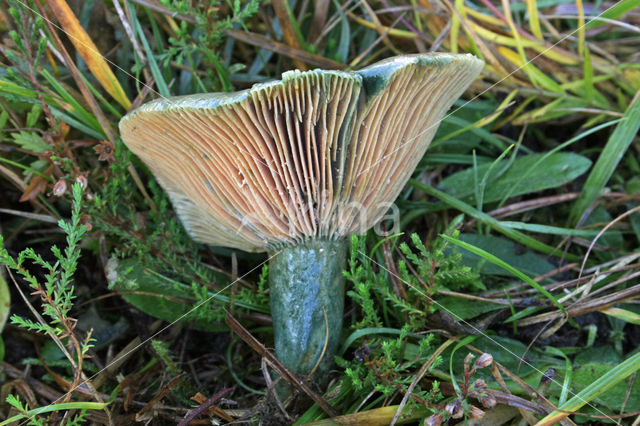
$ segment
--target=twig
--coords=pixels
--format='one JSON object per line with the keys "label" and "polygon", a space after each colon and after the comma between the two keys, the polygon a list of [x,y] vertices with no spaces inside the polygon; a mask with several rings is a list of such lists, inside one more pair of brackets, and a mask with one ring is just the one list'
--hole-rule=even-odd
{"label": "twig", "polygon": [[233,388],[225,388],[220,391],[203,403],[198,407],[190,412],[177,426],[186,426],[199,415],[207,410],[225,395],[233,390]]}
{"label": "twig", "polygon": [[237,321],[229,312],[225,310],[225,316],[226,322],[237,335],[255,351],[263,357],[269,365],[272,368],[287,382],[300,390],[312,399],[325,413],[331,417],[335,417],[340,414],[332,407],[319,395],[313,391],[298,377],[288,369],[270,352]]}

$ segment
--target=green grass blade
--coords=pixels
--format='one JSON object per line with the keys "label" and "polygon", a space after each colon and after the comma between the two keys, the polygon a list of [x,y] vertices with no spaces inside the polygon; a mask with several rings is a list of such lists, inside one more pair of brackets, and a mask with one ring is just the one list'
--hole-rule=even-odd
{"label": "green grass blade", "polygon": [[640,125],[640,92],[638,92],[622,118],[611,135],[586,181],[579,197],[573,206],[569,221],[570,225],[576,225],[586,210],[597,198],[613,174],[617,166],[623,157],[631,143],[637,135]]}
{"label": "green grass blade", "polygon": [[42,69],[41,73],[52,87],[63,99],[66,102],[72,107],[71,113],[78,119],[82,120],[84,124],[98,132],[102,132],[102,128],[97,119],[80,105],[73,97],[46,69]]}
{"label": "green grass blade", "polygon": [[451,379],[451,382],[456,391],[457,394],[460,395],[462,394],[460,387],[455,378],[453,362],[455,352],[459,349],[471,343],[481,335],[469,335],[456,344],[454,348],[453,348],[449,357],[449,367]]}
{"label": "green grass blade", "polygon": [[[486,186],[492,171],[511,150],[515,145],[510,145],[507,149],[502,152],[490,165],[481,180],[479,184],[475,185],[476,189],[476,208],[481,211],[482,211],[484,197],[485,191]],[[507,165],[503,168],[503,172],[511,165],[507,161]],[[475,168],[475,162],[474,165]]]}
{"label": "green grass blade", "polygon": [[566,311],[563,305],[558,300],[539,284],[525,274],[488,252],[472,245],[445,235],[441,235],[442,238],[467,250],[508,271],[518,278],[524,281],[543,295],[555,305],[566,315]]}
{"label": "green grass blade", "polygon": [[616,2],[613,6],[606,10],[595,18],[591,19],[585,26],[585,31],[589,30],[596,27],[607,24],[608,22],[599,18],[615,20],[619,18],[626,13],[640,6],[640,0],[621,0],[623,1]]}
{"label": "green grass blade", "polygon": [[63,112],[63,110],[50,106],[50,109],[53,116],[63,121],[69,125],[79,130],[92,137],[100,140],[106,138],[101,127],[100,126],[100,130],[94,130],[93,128],[89,127],[82,122]]}
{"label": "green grass blade", "polygon": [[161,96],[166,98],[171,96],[168,86],[162,73],[155,59],[154,54],[135,14],[136,13],[132,13],[132,22],[144,47],[148,64],[155,81],[156,86]]}
{"label": "green grass blade", "polygon": [[588,230],[567,228],[538,224],[534,224],[515,221],[502,221],[501,224],[508,228],[532,232],[545,234],[591,238],[595,237],[600,230],[598,229]]}
{"label": "green grass blade", "polygon": [[29,172],[39,176],[53,182],[53,178],[37,170],[30,167],[14,161],[1,157],[0,156],[0,161],[25,170]]}
{"label": "green grass blade", "polygon": [[8,425],[12,423],[26,418],[30,418],[42,414],[56,411],[71,410],[99,410],[104,409],[107,405],[106,403],[90,402],[71,402],[67,403],[52,404],[42,407],[40,407],[30,410],[24,414],[19,414],[5,420],[0,423],[0,426]]}
{"label": "green grass blade", "polygon": [[[466,203],[460,200],[419,181],[412,179],[408,183],[426,193],[439,199],[450,206],[457,209],[466,214],[473,217],[493,229],[521,244],[546,254],[553,255],[560,255],[557,249],[541,242],[527,235],[513,229],[503,226],[501,222],[489,215],[478,210]],[[578,257],[571,254],[566,254],[565,259],[572,261],[579,261]]]}
{"label": "green grass blade", "polygon": [[547,346],[544,351],[554,356],[561,357],[565,360],[565,368],[564,379],[561,388],[561,392],[559,397],[558,404],[562,405],[566,402],[569,392],[571,383],[573,376],[573,369],[571,361],[569,357],[561,350],[555,347],[551,346]]}
{"label": "green grass blade", "polygon": [[[501,139],[493,133],[484,128],[474,127],[474,123],[468,121],[454,115],[450,115],[445,118],[447,123],[459,126],[459,127],[476,135],[499,150],[502,151],[506,149],[511,144],[516,142],[505,138]],[[432,150],[440,145],[452,137],[460,134],[460,132],[456,131],[434,140],[430,145],[430,149]],[[522,148],[528,152],[532,151],[528,148]]]}

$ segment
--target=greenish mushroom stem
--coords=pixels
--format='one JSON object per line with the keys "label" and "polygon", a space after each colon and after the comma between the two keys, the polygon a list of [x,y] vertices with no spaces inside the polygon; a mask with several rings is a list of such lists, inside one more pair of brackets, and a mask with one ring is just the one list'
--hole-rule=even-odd
{"label": "greenish mushroom stem", "polygon": [[269,278],[271,309],[274,331],[276,355],[292,371],[303,376],[316,375],[323,378],[332,364],[334,355],[339,345],[343,321],[345,280],[343,274],[346,264],[348,244],[346,240],[316,240],[305,244],[283,248],[271,260]]}

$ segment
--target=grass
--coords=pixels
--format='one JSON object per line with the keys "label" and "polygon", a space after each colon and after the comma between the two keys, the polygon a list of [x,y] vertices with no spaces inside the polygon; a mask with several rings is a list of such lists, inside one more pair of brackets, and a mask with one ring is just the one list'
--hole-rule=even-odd
{"label": "grass", "polygon": [[[640,196],[640,69],[636,47],[640,6],[636,0],[622,0],[605,10],[607,3],[560,0],[411,2],[170,1],[84,2],[10,0],[0,4],[0,256],[0,320],[12,315],[0,338],[0,377],[8,403],[0,403],[0,425],[28,418],[34,424],[130,424],[137,420],[167,425],[203,422],[285,424],[387,424],[394,423],[435,424],[491,415],[497,405],[513,424],[638,423],[640,406],[639,356]],[[295,68],[358,69],[388,56],[429,51],[470,52],[486,60],[485,70],[441,124],[430,149],[396,202],[400,216],[392,235],[382,238],[374,232],[352,239],[347,271],[347,313],[340,352],[327,387],[300,386],[296,401],[277,401],[268,390],[270,367],[288,377],[269,350],[273,342],[264,256],[197,244],[185,233],[168,199],[147,168],[124,147],[117,132],[117,122],[128,111],[154,98],[205,92],[241,90]]]}

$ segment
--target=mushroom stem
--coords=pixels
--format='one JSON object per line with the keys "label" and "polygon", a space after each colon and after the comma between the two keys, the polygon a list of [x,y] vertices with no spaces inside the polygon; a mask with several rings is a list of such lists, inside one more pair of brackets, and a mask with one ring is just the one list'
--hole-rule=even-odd
{"label": "mushroom stem", "polygon": [[325,373],[331,366],[339,344],[344,310],[344,278],[342,272],[345,267],[348,244],[347,240],[313,240],[302,245],[285,247],[270,261],[270,274],[271,312],[273,318],[276,356],[293,372],[305,376],[312,374],[316,377],[325,378]]}

